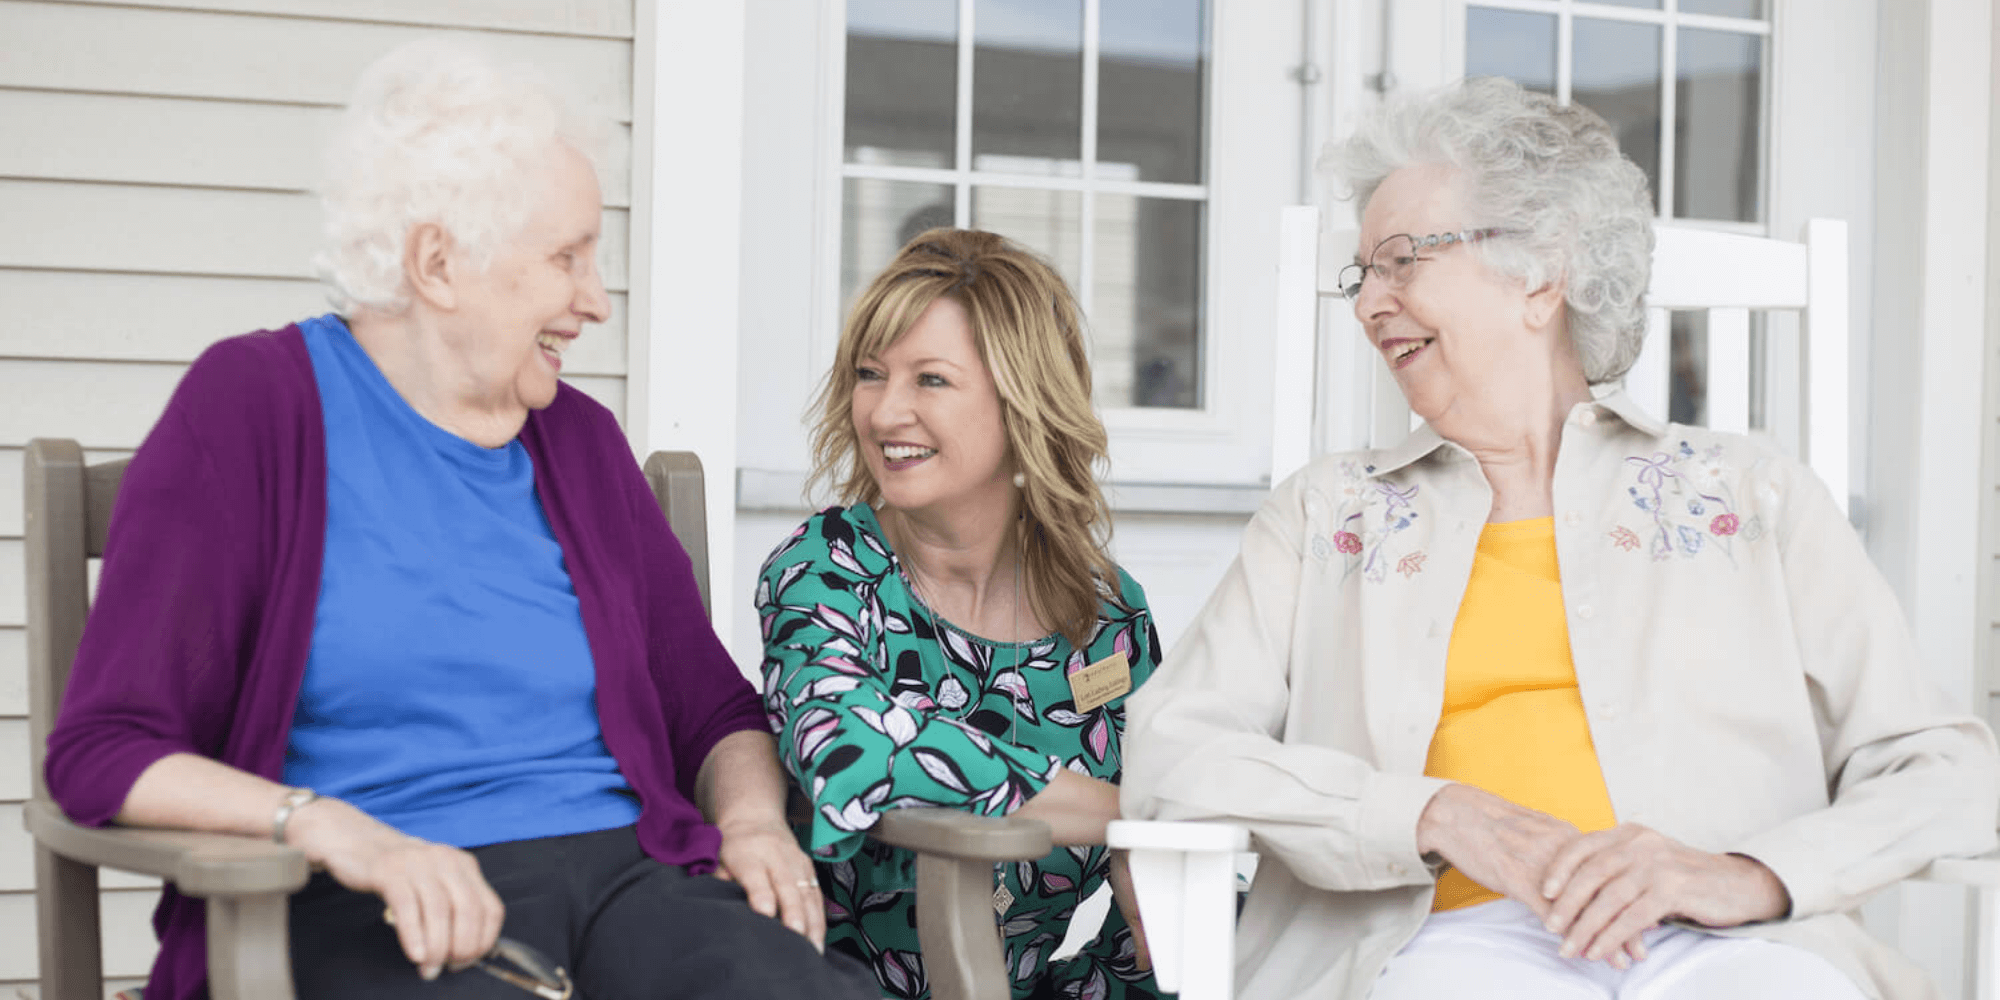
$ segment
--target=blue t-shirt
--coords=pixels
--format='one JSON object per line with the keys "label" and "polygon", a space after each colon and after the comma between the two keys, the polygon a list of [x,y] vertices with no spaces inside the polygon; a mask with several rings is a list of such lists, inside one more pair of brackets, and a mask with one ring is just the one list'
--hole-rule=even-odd
{"label": "blue t-shirt", "polygon": [[323,404],[329,496],[324,561],[311,649],[286,754],[284,781],[341,798],[408,834],[460,847],[603,830],[636,822],[640,807],[601,736],[593,659],[563,555],[535,491],[531,459],[519,440],[489,450],[443,430],[415,411],[394,389],[336,315],[301,322]]}

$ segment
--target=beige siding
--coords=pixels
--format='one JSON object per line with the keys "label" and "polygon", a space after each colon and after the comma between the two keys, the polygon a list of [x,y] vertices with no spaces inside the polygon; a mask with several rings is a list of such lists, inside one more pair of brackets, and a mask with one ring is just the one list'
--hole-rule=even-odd
{"label": "beige siding", "polygon": [[[26,710],[21,447],[36,435],[76,438],[96,461],[125,456],[140,443],[189,361],[218,338],[326,311],[311,263],[320,223],[312,197],[321,143],[362,66],[396,44],[443,30],[474,36],[504,54],[539,64],[614,123],[600,169],[606,208],[602,261],[614,307],[610,323],[590,329],[566,358],[566,379],[624,417],[627,346],[626,296],[631,202],[633,0],[259,0],[76,2],[0,1],[0,226],[0,301],[9,304],[0,329],[0,996],[36,996],[32,857],[19,806],[29,787]],[[111,871],[103,875],[106,970],[114,990],[143,975],[155,949],[147,918],[158,890],[146,879]]]}
{"label": "beige siding", "polygon": [[[321,146],[339,112],[336,107],[128,95],[15,90],[0,92],[0,120],[20,124],[11,141],[0,146],[0,176],[7,177],[296,192],[309,190],[315,182]],[[620,122],[611,132],[602,158],[604,202],[610,206],[629,207],[631,125]]]}

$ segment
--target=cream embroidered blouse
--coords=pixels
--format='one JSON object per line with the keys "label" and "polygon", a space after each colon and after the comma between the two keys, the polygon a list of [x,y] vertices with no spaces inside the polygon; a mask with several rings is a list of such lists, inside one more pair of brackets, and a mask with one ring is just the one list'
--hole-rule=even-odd
{"label": "cream embroidered blouse", "polygon": [[[1703,849],[1744,853],[1771,867],[1791,892],[1793,918],[1737,931],[1805,946],[1829,958],[1874,997],[1903,1000],[1931,992],[1916,968],[1868,936],[1843,911],[1940,855],[1978,853],[1994,847],[2000,760],[1986,725],[1955,710],[1927,679],[1894,596],[1813,472],[1752,438],[1657,422],[1619,393],[1575,407],[1565,425],[1554,481],[1556,540],[1571,647],[1591,733],[1617,816]],[[1239,928],[1238,985],[1244,1000],[1363,998],[1382,967],[1429,915],[1434,878],[1414,848],[1417,817],[1442,782],[1421,775],[1442,702],[1447,644],[1492,496],[1474,457],[1423,427],[1397,448],[1326,456],[1278,487],[1246,529],[1239,558],[1151,682],[1131,699],[1123,811],[1141,819],[1228,819],[1249,825],[1263,860]]]}

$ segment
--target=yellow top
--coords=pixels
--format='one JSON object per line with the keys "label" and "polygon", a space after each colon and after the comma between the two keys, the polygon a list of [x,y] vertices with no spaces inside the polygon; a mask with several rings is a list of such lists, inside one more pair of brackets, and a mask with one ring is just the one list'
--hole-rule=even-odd
{"label": "yellow top", "polygon": [[[1448,649],[1443,712],[1429,751],[1424,774],[1475,786],[1511,801],[1569,821],[1585,832],[1610,828],[1616,822],[1583,709],[1570,650],[1555,547],[1552,517],[1486,525],[1479,540],[1473,568]],[[1440,878],[1433,911],[1449,910],[1502,898],[1452,868]]]}

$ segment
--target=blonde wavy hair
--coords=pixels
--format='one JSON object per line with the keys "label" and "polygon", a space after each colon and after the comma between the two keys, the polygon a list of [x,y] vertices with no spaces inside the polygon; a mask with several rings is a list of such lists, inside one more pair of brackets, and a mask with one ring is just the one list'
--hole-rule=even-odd
{"label": "blonde wavy hair", "polygon": [[977,350],[996,382],[1010,454],[1023,478],[1021,540],[1026,593],[1035,614],[1080,649],[1089,643],[1103,599],[1123,607],[1115,564],[1108,553],[1112,521],[1096,475],[1107,464],[1108,436],[1092,405],[1092,383],[1081,313],[1066,283],[1045,260],[996,234],[979,230],[938,228],[916,235],[858,297],[842,331],[834,363],[817,396],[810,492],[829,487],[839,503],[880,505],[882,491],[859,456],[860,441],[850,413],[859,364],[891,347],[938,298],[953,297],[966,309]]}

